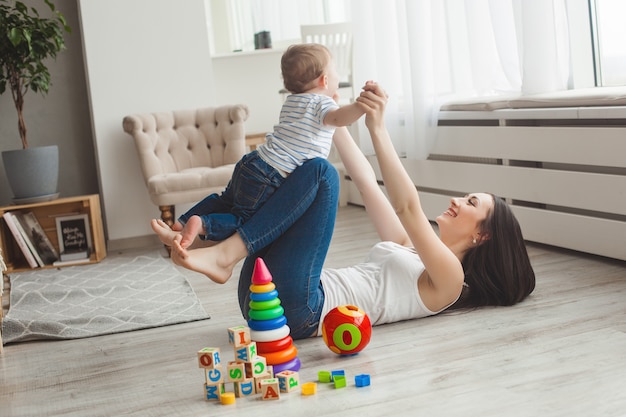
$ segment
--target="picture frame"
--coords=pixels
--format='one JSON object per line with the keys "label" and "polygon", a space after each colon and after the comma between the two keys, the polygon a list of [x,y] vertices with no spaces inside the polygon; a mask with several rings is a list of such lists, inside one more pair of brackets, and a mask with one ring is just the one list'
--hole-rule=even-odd
{"label": "picture frame", "polygon": [[92,244],[89,219],[89,214],[79,214],[75,215],[59,216],[55,219],[56,222],[59,250],[63,261],[63,255],[74,254],[86,254],[87,258],[91,252]]}

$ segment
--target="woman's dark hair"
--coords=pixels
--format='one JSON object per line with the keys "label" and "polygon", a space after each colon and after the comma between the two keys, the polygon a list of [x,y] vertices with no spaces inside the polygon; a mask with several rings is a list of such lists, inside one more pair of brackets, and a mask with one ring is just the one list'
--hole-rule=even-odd
{"label": "woman's dark hair", "polygon": [[465,283],[460,298],[449,309],[456,309],[472,308],[484,306],[506,306],[515,304],[523,300],[535,289],[535,275],[529,259],[526,247],[519,224],[508,204],[503,199],[492,195],[494,202],[494,208],[480,226],[481,236],[485,237],[478,245],[467,251],[462,262],[465,273]]}

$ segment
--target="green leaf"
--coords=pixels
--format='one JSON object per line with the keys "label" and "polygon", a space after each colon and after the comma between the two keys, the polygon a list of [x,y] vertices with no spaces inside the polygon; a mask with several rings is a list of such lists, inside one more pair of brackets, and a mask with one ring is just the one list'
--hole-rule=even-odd
{"label": "green leaf", "polygon": [[17,1],[15,4],[16,9],[22,14],[27,14],[27,7],[21,2]]}
{"label": "green leaf", "polygon": [[22,35],[20,30],[19,29],[14,27],[9,30],[8,36],[13,46],[17,47],[20,43],[22,39]]}

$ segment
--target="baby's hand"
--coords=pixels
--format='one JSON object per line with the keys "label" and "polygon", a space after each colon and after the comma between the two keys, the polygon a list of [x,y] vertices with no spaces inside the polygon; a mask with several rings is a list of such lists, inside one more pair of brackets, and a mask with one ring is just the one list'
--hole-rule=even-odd
{"label": "baby's hand", "polygon": [[367,80],[363,88],[362,89],[366,91],[371,90],[378,84],[376,82],[372,80]]}
{"label": "baby's hand", "polygon": [[339,98],[340,98],[338,93],[336,92],[335,92],[332,97],[335,102],[337,103],[339,102]]}

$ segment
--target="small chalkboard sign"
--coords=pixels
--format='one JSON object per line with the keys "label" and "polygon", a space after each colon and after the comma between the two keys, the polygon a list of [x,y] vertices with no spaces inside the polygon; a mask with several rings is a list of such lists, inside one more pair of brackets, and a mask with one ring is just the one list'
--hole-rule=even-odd
{"label": "small chalkboard sign", "polygon": [[89,257],[90,249],[92,244],[90,231],[88,214],[79,214],[81,215],[61,216],[56,218],[57,231],[59,247],[62,260],[72,254],[80,255],[84,254],[84,257]]}

